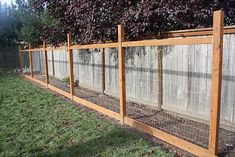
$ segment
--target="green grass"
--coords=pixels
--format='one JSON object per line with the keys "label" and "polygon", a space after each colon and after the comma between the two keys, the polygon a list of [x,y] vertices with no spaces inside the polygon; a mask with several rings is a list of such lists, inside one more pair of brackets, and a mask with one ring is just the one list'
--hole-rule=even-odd
{"label": "green grass", "polygon": [[0,156],[4,157],[17,156],[71,156],[90,157],[94,156],[99,157],[113,157],[117,156],[130,157],[140,156],[149,157],[153,156],[164,157],[174,156],[172,154],[162,151],[160,147],[149,143],[138,135],[109,122],[97,117],[95,114],[86,112],[86,111],[64,101],[45,90],[39,88],[15,75],[3,73],[5,74],[0,74]]}

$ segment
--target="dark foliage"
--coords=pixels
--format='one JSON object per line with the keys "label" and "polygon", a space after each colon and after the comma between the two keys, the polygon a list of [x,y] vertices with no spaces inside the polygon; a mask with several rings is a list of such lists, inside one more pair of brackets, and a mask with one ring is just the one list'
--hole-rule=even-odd
{"label": "dark foliage", "polygon": [[86,43],[110,41],[115,41],[117,38],[117,25],[121,23],[125,26],[126,39],[131,40],[136,40],[143,37],[155,35],[160,32],[163,31],[194,28],[203,28],[212,26],[213,10],[222,8],[225,12],[225,21],[226,25],[235,24],[235,0],[210,0],[208,1],[202,0],[136,0],[70,0],[35,0],[34,7],[40,11],[47,11],[49,15],[57,21],[57,27],[51,28],[45,27],[43,32],[44,32],[42,37],[54,43],[63,42],[67,38],[63,35],[70,31],[73,32],[76,42],[81,43]]}

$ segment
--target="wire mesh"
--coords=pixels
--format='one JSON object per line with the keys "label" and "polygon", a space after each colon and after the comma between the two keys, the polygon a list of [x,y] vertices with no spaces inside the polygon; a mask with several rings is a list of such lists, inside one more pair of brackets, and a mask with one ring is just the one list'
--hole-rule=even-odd
{"label": "wire mesh", "polygon": [[[126,49],[126,64],[127,106],[127,115],[132,118],[154,127],[168,133],[206,148],[208,147],[209,126],[205,121],[209,119],[210,97],[211,60],[211,47],[207,45],[179,45],[177,46],[151,47],[146,47],[130,48]],[[200,118],[197,117],[201,114]]]}
{"label": "wire mesh", "polygon": [[36,52],[32,52],[32,58],[33,72],[33,76],[37,79],[41,80],[41,81],[45,82],[46,78],[45,73],[45,61],[44,52],[39,52],[40,51]]}
{"label": "wire mesh", "polygon": [[220,120],[219,141],[219,152],[221,156],[224,156],[230,153],[234,154],[230,156],[235,156],[235,91],[234,93],[235,85],[235,68],[234,70],[235,64],[235,56],[234,52],[235,48],[235,35],[226,35],[224,38],[224,44],[222,74],[222,80],[221,109]]}
{"label": "wire mesh", "polygon": [[48,54],[48,67],[49,83],[54,86],[58,88],[67,92],[70,92],[70,77],[69,70],[68,55],[67,50],[63,50],[55,49],[47,52]]}
{"label": "wire mesh", "polygon": [[21,52],[21,59],[20,57],[21,62],[20,60],[22,66],[22,70],[23,74],[28,75],[30,74],[29,63],[29,53],[27,52]]}
{"label": "wire mesh", "polygon": [[[109,50],[111,49],[106,49],[103,51],[102,49],[87,49],[85,50],[74,50],[73,52],[74,66],[74,72],[75,92],[75,96],[77,96],[88,101],[111,110],[115,112],[119,112],[119,101],[118,99],[111,96],[111,94],[107,93],[108,83],[110,79],[109,76],[109,70],[113,70],[117,72],[117,69],[109,69],[110,65],[110,61],[108,56],[110,55],[110,51],[115,53],[117,53],[116,49]],[[104,61],[102,58],[102,54],[104,52],[105,56]],[[104,83],[103,80],[105,80],[105,91],[102,84]],[[102,67],[102,63],[102,62],[106,63],[103,66],[105,66],[106,67]],[[104,73],[102,73],[102,68],[105,68]],[[117,67],[117,63],[114,63],[114,66]]]}

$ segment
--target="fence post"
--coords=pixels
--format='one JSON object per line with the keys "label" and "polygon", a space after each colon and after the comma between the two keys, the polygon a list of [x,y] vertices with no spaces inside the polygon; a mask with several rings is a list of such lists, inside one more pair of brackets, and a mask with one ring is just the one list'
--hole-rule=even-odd
{"label": "fence post", "polygon": [[30,66],[31,76],[33,79],[33,63],[32,54],[31,47],[32,49],[30,42],[29,44],[29,60]]}
{"label": "fence post", "polygon": [[73,99],[74,93],[74,80],[73,65],[73,52],[70,46],[72,45],[72,36],[71,32],[67,34],[68,50],[68,60],[69,64],[70,80],[70,89],[71,99]]}
{"label": "fence post", "polygon": [[220,108],[221,92],[222,72],[222,61],[223,41],[223,31],[224,19],[224,15],[223,11],[219,10],[220,11],[215,11],[213,17],[213,59],[212,74],[211,105],[210,125],[209,140],[209,148],[210,152],[214,155],[217,155],[218,149],[219,126],[220,118]]}
{"label": "fence post", "polygon": [[47,48],[46,41],[43,42],[44,53],[45,67],[45,68],[46,82],[48,88],[49,80],[48,67],[48,61]]}
{"label": "fence post", "polygon": [[163,47],[161,46],[159,46],[157,47],[158,51],[157,56],[158,60],[157,58],[158,63],[157,67],[158,69],[157,74],[158,72],[158,103],[157,108],[160,110],[163,104],[163,61],[162,63],[163,55]]}
{"label": "fence post", "polygon": [[24,73],[23,72],[22,67],[22,62],[21,58],[22,60],[21,53],[21,48],[19,44],[18,48],[19,54],[19,64],[20,74]]}
{"label": "fence post", "polygon": [[122,122],[121,120],[122,125],[124,122],[124,117],[126,114],[126,92],[125,75],[125,50],[123,46],[122,47],[122,42],[124,42],[124,29],[123,25],[118,25],[118,52],[119,70],[119,87],[120,105],[120,113],[122,117]]}
{"label": "fence post", "polygon": [[101,83],[102,93],[104,96],[105,86],[105,50],[103,47],[101,50]]}

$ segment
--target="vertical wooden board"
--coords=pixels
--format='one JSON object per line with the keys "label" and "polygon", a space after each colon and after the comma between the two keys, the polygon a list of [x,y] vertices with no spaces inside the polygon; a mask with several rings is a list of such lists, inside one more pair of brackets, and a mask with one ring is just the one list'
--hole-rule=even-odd
{"label": "vertical wooden board", "polygon": [[211,99],[211,90],[212,74],[212,58],[213,50],[212,45],[207,45],[207,57],[208,55],[207,65],[208,69],[207,72],[209,76],[209,78],[205,81],[207,81],[206,83],[208,91],[206,94],[208,99],[207,101],[209,102],[207,106],[205,106],[205,113],[207,116],[209,121],[210,117],[210,113]]}
{"label": "vertical wooden board", "polygon": [[101,88],[102,94],[104,94],[105,88],[105,49],[103,48],[101,49],[100,50],[100,54],[101,52],[100,58],[101,56],[101,62],[100,60],[101,64],[101,70],[100,74],[101,80]]}
{"label": "vertical wooden board", "polygon": [[[158,82],[159,78],[158,77],[158,72],[157,74],[158,70],[157,71],[158,67],[158,59],[157,61],[158,53],[158,47],[149,47],[151,48],[150,52],[151,50],[149,57],[150,62],[149,69],[150,67],[149,73],[150,71],[149,82],[150,80],[149,85],[150,100],[150,104],[151,102],[156,108],[156,104],[158,103],[158,97],[156,97],[158,94]],[[163,75],[163,70],[162,73]],[[161,83],[163,83],[162,81]]]}
{"label": "vertical wooden board", "polygon": [[133,88],[135,80],[135,78],[134,80],[132,76],[134,73],[134,69],[136,69],[134,65],[135,64],[134,60],[133,56],[134,57],[135,48],[131,48],[133,47],[129,48],[126,48],[125,50],[126,54],[125,59],[126,57],[126,72],[125,70],[126,76],[125,75],[126,79],[126,90],[127,100],[129,96],[130,97],[134,97],[132,96],[135,95],[135,90]]}
{"label": "vertical wooden board", "polygon": [[168,69],[171,69],[171,47],[169,46],[163,46],[163,68],[164,66],[163,71],[163,106],[169,107],[171,106],[168,101],[169,97],[170,92],[169,94],[170,83],[169,85],[170,79],[170,75],[166,72],[170,70]]}
{"label": "vertical wooden board", "polygon": [[207,60],[209,60],[207,52],[207,45],[196,45],[195,48],[198,54],[197,55],[197,70],[199,74],[198,77],[199,83],[197,87],[197,100],[198,108],[197,112],[202,115],[205,115],[208,119],[209,121],[209,115],[205,112],[206,106],[210,106],[210,104],[207,93],[210,93],[210,90],[208,90],[207,85],[208,74],[207,76],[208,71]]}
{"label": "vertical wooden board", "polygon": [[101,63],[101,54],[99,49],[93,49],[93,57],[92,70],[94,74],[94,77],[92,79],[92,83],[93,83],[92,87],[100,91],[101,91],[101,75],[100,75],[102,70]]}
{"label": "vertical wooden board", "polygon": [[222,70],[222,61],[223,41],[223,31],[224,19],[223,12],[221,11],[216,11],[214,12],[213,31],[213,62],[212,83],[212,92],[211,90],[212,96],[211,107],[210,128],[209,144],[209,148],[210,152],[214,155],[217,155],[218,151],[218,140],[219,130],[220,110],[221,90]]}
{"label": "vertical wooden board", "polygon": [[79,50],[73,50],[73,54],[74,58],[73,56],[74,64],[73,62],[74,70],[74,78],[75,82],[77,80],[79,80],[79,58],[78,60],[79,56]]}
{"label": "vertical wooden board", "polygon": [[230,92],[230,99],[229,103],[231,106],[231,110],[229,110],[233,112],[232,117],[232,122],[235,123],[235,102],[234,104],[235,100],[235,53],[232,52],[235,52],[235,35],[233,35],[235,34],[231,35],[230,46],[231,46],[229,55],[231,55],[231,60],[230,64],[231,63],[230,67],[232,67],[231,70],[231,75],[230,73],[231,78],[232,82],[231,80],[232,85],[230,89],[231,89]]}
{"label": "vertical wooden board", "polygon": [[[183,94],[181,95],[184,95],[184,99],[181,98],[181,102],[182,106],[183,109],[187,110],[187,108],[189,100],[188,101],[190,92],[188,90],[189,81],[189,77],[186,75],[184,75],[182,78],[182,85],[181,83]],[[189,61],[190,56],[192,53],[190,47],[191,49],[191,47],[187,45],[183,47],[181,51],[182,51],[182,73],[184,74],[188,73],[189,71],[189,65],[190,59]]]}

